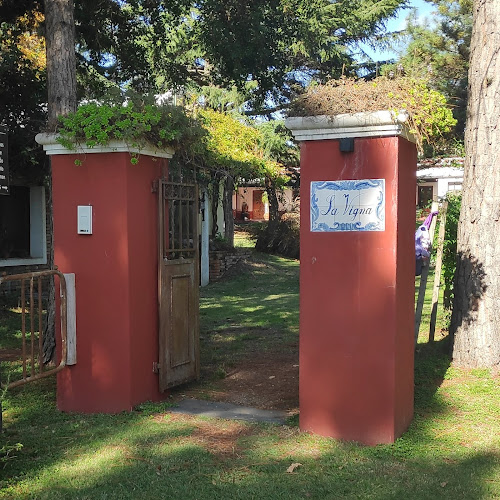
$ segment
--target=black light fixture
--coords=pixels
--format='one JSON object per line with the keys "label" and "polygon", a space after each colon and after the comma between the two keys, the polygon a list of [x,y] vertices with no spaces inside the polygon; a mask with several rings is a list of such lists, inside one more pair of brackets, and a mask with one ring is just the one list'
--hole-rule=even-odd
{"label": "black light fixture", "polygon": [[340,141],[340,151],[344,153],[349,152],[353,152],[354,150],[354,138],[341,138]]}

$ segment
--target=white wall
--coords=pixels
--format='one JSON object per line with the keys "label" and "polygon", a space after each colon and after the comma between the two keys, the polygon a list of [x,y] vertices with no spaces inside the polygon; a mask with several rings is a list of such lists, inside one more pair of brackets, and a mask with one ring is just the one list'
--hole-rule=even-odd
{"label": "white wall", "polygon": [[437,186],[437,195],[439,199],[444,198],[449,191],[457,191],[457,182],[461,187],[464,178],[455,178],[450,178],[438,179]]}

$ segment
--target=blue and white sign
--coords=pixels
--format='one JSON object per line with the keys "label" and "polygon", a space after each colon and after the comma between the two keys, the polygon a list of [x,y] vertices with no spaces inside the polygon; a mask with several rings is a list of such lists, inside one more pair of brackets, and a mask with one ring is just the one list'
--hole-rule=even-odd
{"label": "blue and white sign", "polygon": [[385,231],[385,179],[368,179],[366,180],[352,180],[311,182],[311,232],[375,231]]}

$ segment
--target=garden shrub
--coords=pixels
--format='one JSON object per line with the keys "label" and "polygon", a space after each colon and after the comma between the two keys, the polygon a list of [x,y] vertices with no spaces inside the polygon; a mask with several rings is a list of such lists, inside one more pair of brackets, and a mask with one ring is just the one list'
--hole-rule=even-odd
{"label": "garden shrub", "polygon": [[260,228],[256,230],[256,250],[267,253],[276,254],[291,258],[299,259],[300,255],[300,216],[299,212],[291,212],[283,215],[280,221],[263,224]]}
{"label": "garden shrub", "polygon": [[456,265],[457,243],[457,234],[461,203],[461,193],[448,193],[446,197],[448,204],[444,243],[443,248],[443,268],[444,290],[444,305],[445,309],[451,309],[453,300],[453,288]]}

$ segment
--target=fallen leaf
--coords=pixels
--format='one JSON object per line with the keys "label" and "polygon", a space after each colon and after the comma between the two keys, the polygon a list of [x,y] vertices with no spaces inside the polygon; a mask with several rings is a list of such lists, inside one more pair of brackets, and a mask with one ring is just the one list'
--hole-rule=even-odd
{"label": "fallen leaf", "polygon": [[289,473],[293,473],[295,470],[297,468],[303,465],[300,463],[293,463],[287,468],[286,472]]}

